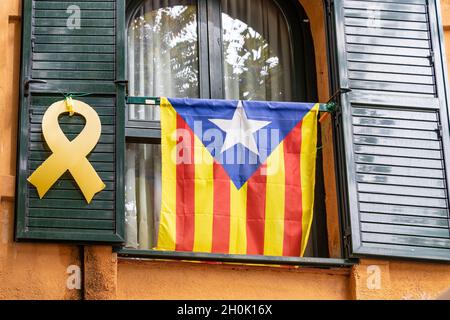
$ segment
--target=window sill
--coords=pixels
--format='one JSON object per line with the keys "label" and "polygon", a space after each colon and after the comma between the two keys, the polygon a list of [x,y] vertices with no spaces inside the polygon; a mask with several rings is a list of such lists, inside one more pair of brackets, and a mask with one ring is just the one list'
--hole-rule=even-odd
{"label": "window sill", "polygon": [[212,262],[235,263],[241,264],[270,265],[283,265],[328,268],[334,268],[338,267],[343,268],[347,268],[357,263],[357,260],[344,259],[326,258],[296,257],[280,257],[272,256],[250,255],[237,255],[202,253],[164,251],[148,250],[126,249],[121,248],[117,250],[119,257],[152,259],[171,260],[186,260]]}

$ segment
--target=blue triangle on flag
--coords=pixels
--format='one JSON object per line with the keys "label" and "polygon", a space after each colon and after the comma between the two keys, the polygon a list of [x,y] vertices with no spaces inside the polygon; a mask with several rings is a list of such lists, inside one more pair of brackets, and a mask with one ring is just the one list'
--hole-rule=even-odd
{"label": "blue triangle on flag", "polygon": [[228,133],[218,125],[215,119],[230,120],[225,122],[230,125],[240,102],[235,100],[193,99],[171,99],[169,101],[176,111],[180,115],[218,163],[222,165],[238,190],[242,187],[266,160],[275,149],[312,108],[315,104],[309,103],[275,102],[241,101],[248,123],[259,123],[262,128],[250,135],[248,139],[256,142],[258,155],[251,151],[249,147],[241,143],[236,143],[231,147],[225,150],[223,148]]}

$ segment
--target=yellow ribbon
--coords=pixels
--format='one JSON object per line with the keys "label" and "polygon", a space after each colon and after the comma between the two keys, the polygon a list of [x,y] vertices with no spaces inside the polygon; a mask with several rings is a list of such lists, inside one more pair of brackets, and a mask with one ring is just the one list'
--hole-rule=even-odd
{"label": "yellow ribbon", "polygon": [[[105,185],[91,164],[86,157],[95,147],[101,135],[101,123],[98,115],[92,107],[80,101],[71,99],[70,104],[72,108],[69,109],[65,100],[60,101],[53,104],[48,108],[43,117],[42,124],[43,137],[53,154],[33,172],[33,174],[27,180],[36,187],[41,200],[47,192],[58,179],[68,170],[80,188],[87,202],[90,203],[95,194],[104,189]],[[81,133],[72,141],[68,140],[64,133],[61,129],[58,122],[59,115],[71,111],[82,116],[86,119],[86,123]]]}

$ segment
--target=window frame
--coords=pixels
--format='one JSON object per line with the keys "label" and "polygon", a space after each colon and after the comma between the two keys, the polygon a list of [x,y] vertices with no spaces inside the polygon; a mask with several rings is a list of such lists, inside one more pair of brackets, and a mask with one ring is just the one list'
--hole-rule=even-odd
{"label": "window frame", "polygon": [[[221,99],[224,95],[222,61],[222,39],[220,9],[220,0],[197,0],[197,10],[199,61],[199,98]],[[346,250],[342,250],[342,258],[298,257],[284,257],[260,255],[246,255],[167,251],[133,249],[122,247],[116,247],[115,251],[122,257],[158,259],[204,261],[211,261],[227,263],[264,264],[328,267],[350,267],[357,263],[358,259],[349,259]],[[159,97],[140,97],[126,96],[125,139],[126,143],[160,144],[161,134],[160,122],[156,120],[146,121],[129,121],[129,114],[127,106],[131,104],[159,105]],[[292,60],[294,65],[293,82],[297,84],[296,78],[300,73],[298,61],[299,51],[299,44],[294,40],[292,23],[295,22],[297,31],[302,31],[300,19],[298,19],[299,9],[303,10],[299,2],[295,1],[287,1],[273,0],[283,14],[287,22],[291,49]],[[125,35],[132,16],[143,0],[126,0],[126,14]],[[326,27],[328,32],[332,32],[333,26],[326,19]],[[211,29],[220,30],[219,34],[212,34],[207,31]],[[326,39],[330,51],[330,38]],[[209,60],[211,56],[215,58],[212,64]],[[330,67],[330,55],[328,53],[328,60]],[[128,38],[125,36],[125,48]],[[295,86],[293,92],[299,92]],[[297,101],[295,94],[292,101]],[[327,0],[323,0],[325,8]],[[326,108],[321,106],[322,112]],[[342,248],[344,245],[341,237]],[[297,6],[297,10],[291,10]],[[209,46],[212,42],[215,46]],[[339,227],[341,234],[343,229]],[[211,54],[211,50],[216,53]],[[127,69],[126,62],[124,68]]]}

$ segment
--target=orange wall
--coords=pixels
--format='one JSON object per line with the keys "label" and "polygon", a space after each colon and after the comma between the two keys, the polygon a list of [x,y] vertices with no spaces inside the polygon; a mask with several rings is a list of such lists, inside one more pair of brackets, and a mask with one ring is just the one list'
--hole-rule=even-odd
{"label": "orange wall", "polygon": [[[15,161],[15,151],[17,126],[20,53],[20,0],[7,0],[0,3],[0,127],[0,299],[82,299],[81,291],[68,289],[66,283],[68,278],[67,269],[70,265],[84,265],[84,297],[89,299],[102,298],[182,298],[199,299],[204,298],[249,299],[253,298],[314,299],[371,299],[375,298],[412,299],[428,299],[435,298],[450,285],[450,265],[402,261],[364,260],[351,269],[322,269],[231,265],[160,261],[149,261],[117,258],[108,247],[85,247],[85,258],[81,260],[78,246],[51,244],[17,243],[13,241]],[[315,43],[319,93],[320,101],[326,101],[328,96],[325,41],[321,0],[301,0],[310,19]],[[450,53],[450,0],[442,0],[448,53]],[[374,278],[374,268],[379,271],[379,275]],[[378,285],[373,288],[369,284],[373,282]]]}
{"label": "orange wall", "polygon": [[20,67],[21,11],[20,0],[9,0],[0,2],[0,123],[0,241],[0,299],[80,299],[80,292],[76,290],[68,290],[66,286],[67,275],[66,270],[69,265],[80,264],[78,247],[74,246],[39,244],[21,244],[13,242],[14,218],[14,206],[13,202],[16,160],[16,140],[19,92],[18,91]]}
{"label": "orange wall", "polygon": [[255,266],[225,265],[182,262],[161,262],[126,260],[120,259],[118,264],[117,297],[121,299],[269,299],[349,299],[349,278],[350,270],[321,270],[317,269]]}

